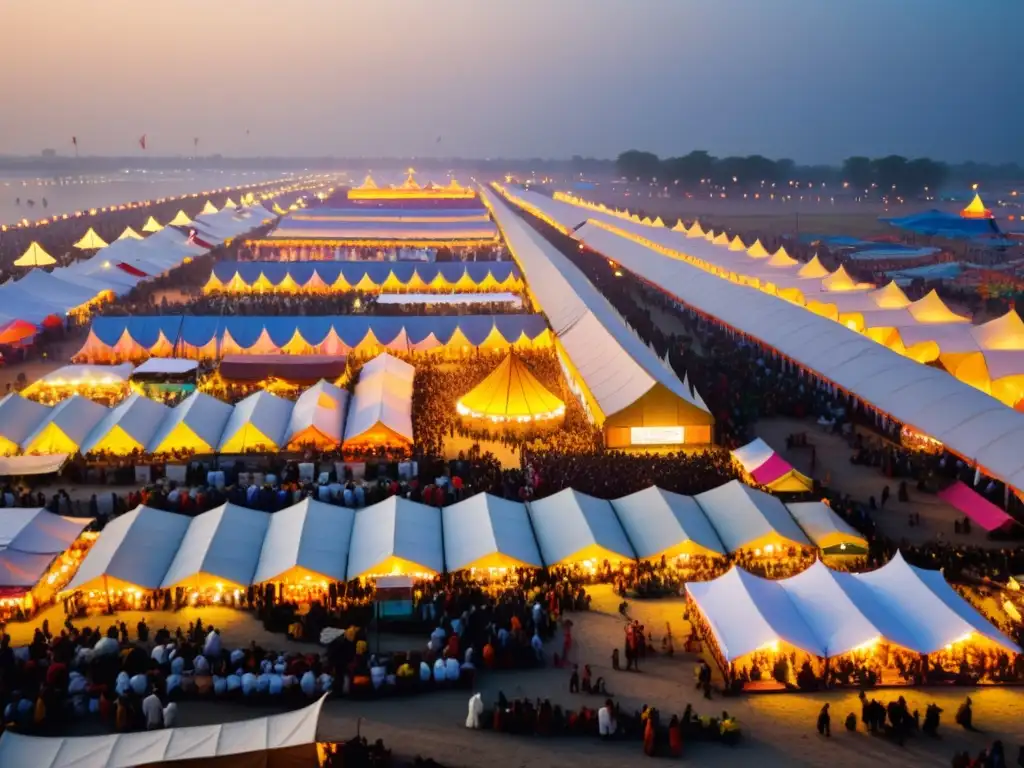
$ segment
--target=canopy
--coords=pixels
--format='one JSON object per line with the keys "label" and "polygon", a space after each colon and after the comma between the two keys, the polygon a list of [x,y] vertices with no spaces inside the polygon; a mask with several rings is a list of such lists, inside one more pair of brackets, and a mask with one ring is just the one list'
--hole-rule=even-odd
{"label": "canopy", "polygon": [[218,448],[220,453],[242,453],[255,450],[274,451],[283,447],[285,435],[294,406],[292,402],[276,396],[264,390],[259,390],[236,404],[226,424]]}
{"label": "canopy", "polygon": [[105,527],[85,558],[74,577],[64,591],[87,590],[99,590],[117,587],[150,590],[159,588],[189,528],[190,517],[140,505],[135,509],[111,520]]}
{"label": "canopy", "polygon": [[216,214],[218,211],[217,207],[208,199],[205,203],[200,215],[209,214]]}
{"label": "canopy", "polygon": [[976,192],[971,202],[965,208],[961,210],[960,214],[963,218],[972,219],[978,219],[980,218],[989,219],[993,218],[992,211],[986,208],[980,197]]}
{"label": "canopy", "polygon": [[168,222],[168,226],[187,226],[193,222],[183,210],[179,210],[175,217]]}
{"label": "canopy", "polygon": [[31,554],[40,554],[57,555],[68,549],[88,525],[92,523],[92,519],[66,517],[54,514],[43,508],[9,508],[0,512],[0,549],[8,549]]}
{"label": "canopy", "polygon": [[384,353],[365,364],[361,371],[349,409],[344,432],[345,443],[370,446],[393,443],[411,443],[413,439],[412,420],[412,395],[415,370],[411,365]]}
{"label": "canopy", "polygon": [[306,497],[299,503],[271,514],[269,526],[265,536],[253,579],[256,584],[272,581],[295,581],[312,580],[334,582],[345,582],[355,513],[352,509],[324,503]]}
{"label": "canopy", "polygon": [[26,267],[37,267],[50,266],[56,264],[56,260],[43,249],[37,242],[33,241],[23,255],[13,262],[13,266]]}
{"label": "canopy", "polygon": [[198,362],[194,360],[178,358],[160,358],[154,357],[145,361],[135,368],[132,376],[149,375],[179,375],[194,372],[198,367]]}
{"label": "canopy", "polygon": [[244,589],[252,583],[270,522],[270,513],[226,503],[191,519],[186,532],[162,580],[161,586],[166,589],[181,586],[192,588],[205,588],[216,587],[219,592],[226,588]]}
{"label": "canopy", "polygon": [[18,453],[21,445],[36,428],[47,418],[52,408],[23,397],[15,392],[0,398],[0,455],[8,456]]}
{"label": "canopy", "polygon": [[568,488],[555,494],[529,503],[528,507],[543,560],[549,566],[585,561],[608,561],[633,560],[636,555],[610,502]]}
{"label": "canopy", "polygon": [[971,519],[985,530],[989,532],[1011,526],[1015,523],[1014,519],[999,507],[986,499],[961,481],[957,481],[945,489],[939,492],[938,496]]}
{"label": "canopy", "polygon": [[461,415],[498,422],[514,421],[518,422],[545,421],[558,418],[564,415],[565,407],[563,402],[545,388],[537,379],[518,355],[511,351],[500,364],[479,384],[458,400],[457,409]]}
{"label": "canopy", "polygon": [[348,560],[348,580],[371,575],[423,573],[436,574],[444,571],[444,559],[441,511],[437,508],[418,503],[396,496],[391,496],[383,501],[356,511]]}
{"label": "canopy", "polygon": [[108,245],[95,231],[93,228],[90,228],[81,239],[74,243],[74,247],[84,250],[96,250],[104,248]]}
{"label": "canopy", "polygon": [[153,233],[158,232],[163,229],[163,225],[159,224],[153,216],[150,216],[142,227],[142,232]]}
{"label": "canopy", "polygon": [[134,240],[142,240],[145,238],[130,226],[127,226],[120,236],[116,239],[121,240],[131,239]]}
{"label": "canopy", "polygon": [[58,472],[69,458],[69,454],[60,454],[25,456],[14,456],[0,457],[0,477],[11,477],[50,474]]}
{"label": "canopy", "polygon": [[322,380],[306,390],[297,398],[290,416],[284,439],[285,444],[290,447],[312,445],[322,448],[337,447],[341,443],[343,435],[343,427],[349,396],[348,392],[326,381]]}
{"label": "canopy", "polygon": [[230,405],[201,392],[194,392],[171,410],[163,420],[148,447],[148,452],[158,454],[181,450],[199,453],[212,453],[216,451],[234,408]]}
{"label": "canopy", "polygon": [[640,560],[656,560],[663,556],[670,558],[685,555],[724,556],[725,549],[718,535],[701,508],[693,498],[668,491],[653,486],[610,502]]}
{"label": "canopy", "polygon": [[487,493],[480,493],[442,509],[443,535],[446,567],[449,572],[476,569],[528,567],[541,568],[543,564],[526,507],[521,503],[505,500]]}
{"label": "canopy", "polygon": [[139,393],[135,393],[106,413],[81,444],[80,450],[83,455],[93,452],[107,452],[117,455],[127,455],[134,451],[143,452],[152,440],[163,421],[169,415],[171,408]]}
{"label": "canopy", "polygon": [[775,492],[805,492],[813,489],[813,481],[798,471],[759,437],[746,445],[732,451],[733,457],[753,479],[757,483],[766,487]]}
{"label": "canopy", "polygon": [[[219,766],[223,768],[242,766],[315,765],[317,761],[316,745],[318,721],[324,697],[305,708],[255,719],[220,724],[82,737],[44,737],[23,735],[9,730],[0,737],[0,764],[7,768],[133,768],[144,765]],[[278,755],[283,756],[280,764],[274,759]]]}
{"label": "canopy", "polygon": [[108,412],[107,408],[77,394],[55,405],[46,417],[25,440],[22,444],[22,451],[27,454],[50,454],[63,453],[74,454],[79,451],[79,447],[92,430],[104,417]]}
{"label": "canopy", "polygon": [[778,554],[786,548],[809,546],[810,542],[781,501],[771,495],[749,487],[735,480],[717,488],[698,494],[694,498],[704,511],[729,553],[742,549],[751,550],[762,550],[767,554]]}
{"label": "canopy", "polygon": [[819,501],[786,504],[790,513],[816,547],[824,551],[832,550],[834,554],[845,553],[852,554],[856,551],[866,552],[868,545],[867,540],[841,518],[826,504]]}

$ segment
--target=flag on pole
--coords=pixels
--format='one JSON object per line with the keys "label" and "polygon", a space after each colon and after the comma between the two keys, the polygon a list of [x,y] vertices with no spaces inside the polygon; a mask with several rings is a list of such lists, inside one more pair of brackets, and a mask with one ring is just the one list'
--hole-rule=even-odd
{"label": "flag on pole", "polygon": [[72,136],[72,144],[73,144],[76,157],[78,156],[78,145],[77,136]]}
{"label": "flag on pole", "polygon": [[147,146],[146,141],[147,143],[147,135],[143,134],[139,140],[139,144],[142,150],[146,150]]}

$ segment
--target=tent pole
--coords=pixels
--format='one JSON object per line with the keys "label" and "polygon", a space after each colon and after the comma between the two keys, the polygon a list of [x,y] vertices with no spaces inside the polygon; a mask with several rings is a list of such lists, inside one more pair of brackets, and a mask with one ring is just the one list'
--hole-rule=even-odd
{"label": "tent pole", "polygon": [[108,615],[112,615],[113,613],[107,574],[104,574],[103,579],[104,589],[106,597]]}

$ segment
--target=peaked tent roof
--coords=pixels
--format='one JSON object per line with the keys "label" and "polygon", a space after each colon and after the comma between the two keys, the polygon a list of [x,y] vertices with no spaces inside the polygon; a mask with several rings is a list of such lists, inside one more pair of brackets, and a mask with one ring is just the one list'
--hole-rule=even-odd
{"label": "peaked tent roof", "polygon": [[981,218],[993,218],[993,213],[985,206],[978,193],[975,193],[973,199],[966,207],[961,210],[960,215],[964,218],[970,218],[974,219]]}
{"label": "peaked tent roof", "polygon": [[17,393],[11,393],[0,399],[0,453],[11,453],[16,452],[18,448],[25,440],[47,417],[50,412],[50,407],[28,399]]}
{"label": "peaked tent roof", "polygon": [[866,550],[868,545],[867,540],[834,512],[829,506],[820,501],[789,503],[786,507],[814,545],[820,549],[830,549],[834,547],[853,546]]}
{"label": "peaked tent roof", "polygon": [[747,250],[747,254],[753,258],[761,259],[763,258],[767,258],[771,255],[764,247],[758,238]]}
{"label": "peaked tent roof", "polygon": [[153,233],[158,232],[164,228],[153,216],[150,216],[142,227],[142,232]]}
{"label": "peaked tent roof", "polygon": [[392,496],[378,503],[356,511],[348,560],[348,580],[372,574],[399,572],[426,572],[439,573],[444,570],[444,556],[441,512],[438,508],[414,502],[398,496]]}
{"label": "peaked tent roof", "polygon": [[481,382],[469,392],[460,398],[457,405],[460,413],[466,411],[474,417],[496,419],[501,421],[523,419],[548,419],[564,414],[565,406],[563,402],[544,387],[518,355],[511,351],[498,366]]}
{"label": "peaked tent roof", "polygon": [[610,502],[637,554],[640,559],[654,559],[663,556],[672,557],[683,553],[720,556],[725,554],[725,549],[718,535],[697,502],[691,497],[671,492],[653,486]]}
{"label": "peaked tent roof", "polygon": [[135,240],[144,240],[143,236],[130,226],[127,226],[120,236],[116,240],[126,240],[130,239]]}
{"label": "peaked tent roof", "polygon": [[907,307],[912,303],[905,293],[893,279],[890,282],[874,291],[869,294],[873,302],[881,309],[902,309]]}
{"label": "peaked tent roof", "polygon": [[552,495],[529,503],[528,508],[542,556],[547,566],[584,560],[631,560],[635,558],[634,550],[610,502],[568,488]]}
{"label": "peaked tent roof", "polygon": [[270,522],[270,513],[227,503],[192,518],[174,557],[162,580],[162,589],[178,586],[208,586],[216,583],[237,588],[247,587],[252,583]]}
{"label": "peaked tent roof", "polygon": [[1024,350],[1024,322],[1016,310],[1011,308],[1008,312],[1001,316],[987,322],[971,328],[971,334],[980,347],[985,350]]}
{"label": "peaked tent roof", "polygon": [[189,449],[200,453],[216,451],[225,428],[233,412],[232,406],[197,390],[172,409],[169,414],[165,417],[147,449],[151,453],[167,452],[179,449]]}
{"label": "peaked tent roof", "polygon": [[296,504],[272,514],[252,580],[255,584],[292,577],[296,580],[307,575],[320,580],[343,582],[347,579],[348,560],[355,514],[355,510],[306,498]]}
{"label": "peaked tent roof", "polygon": [[42,248],[38,242],[33,241],[27,249],[12,265],[17,266],[40,267],[53,265],[57,263],[55,259]]}
{"label": "peaked tent roof", "polygon": [[43,508],[9,508],[0,513],[0,551],[8,549],[31,554],[57,555],[70,547],[86,527],[94,521],[89,518],[75,518],[56,515]]}
{"label": "peaked tent roof", "polygon": [[21,446],[25,453],[76,453],[84,439],[108,412],[107,408],[77,394],[55,405],[48,415],[26,439]]}
{"label": "peaked tent roof", "polygon": [[290,444],[294,441],[339,444],[343,437],[343,428],[349,397],[349,392],[321,379],[317,384],[303,391],[296,401],[285,432],[284,444]]}
{"label": "peaked tent roof", "polygon": [[144,451],[151,441],[163,421],[170,413],[169,407],[139,393],[134,393],[108,412],[93,429],[82,443],[80,449],[83,454],[99,450],[108,451],[118,455],[128,454],[135,450]]}
{"label": "peaked tent roof", "polygon": [[168,226],[187,226],[192,223],[192,219],[189,218],[187,214],[185,214],[183,210],[179,210],[175,216],[168,222]]}
{"label": "peaked tent roof", "polygon": [[83,237],[74,243],[74,247],[84,250],[89,250],[105,248],[108,244],[96,233],[94,229],[90,227]]}
{"label": "peaked tent roof", "polygon": [[480,493],[442,509],[442,521],[446,567],[449,573],[472,568],[513,567],[544,567],[533,531],[528,512],[524,504],[503,499],[487,493]]}
{"label": "peaked tent roof", "polygon": [[285,435],[294,405],[291,401],[276,396],[264,390],[259,390],[236,404],[225,426],[218,448],[219,452],[242,452],[261,445],[272,450],[283,447]]}
{"label": "peaked tent roof", "polygon": [[959,315],[950,310],[939,296],[934,288],[922,298],[909,304],[907,309],[919,323],[970,323],[970,318]]}
{"label": "peaked tent roof", "polygon": [[209,200],[207,200],[204,205],[199,215],[207,215],[219,213],[217,207]]}
{"label": "peaked tent roof", "polygon": [[768,546],[809,546],[810,542],[781,501],[771,495],[745,485],[737,479],[726,484],[694,496],[719,535],[728,552],[749,548],[764,548]]}
{"label": "peaked tent roof", "polygon": [[350,403],[344,431],[345,442],[361,439],[380,428],[403,440],[411,442],[413,438],[412,419],[411,413],[413,380],[415,373],[414,367],[384,352],[363,366]]}

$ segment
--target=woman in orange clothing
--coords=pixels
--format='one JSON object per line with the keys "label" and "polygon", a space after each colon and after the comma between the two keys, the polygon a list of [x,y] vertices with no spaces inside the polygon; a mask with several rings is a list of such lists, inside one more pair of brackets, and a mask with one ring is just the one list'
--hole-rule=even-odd
{"label": "woman in orange clothing", "polygon": [[494,663],[494,647],[489,641],[484,647],[482,652],[484,664],[487,669],[493,669]]}
{"label": "woman in orange clothing", "polygon": [[677,716],[673,715],[668,726],[668,730],[670,753],[672,757],[681,757],[683,749],[682,728]]}
{"label": "woman in orange clothing", "polygon": [[646,755],[651,757],[655,757],[655,749],[656,731],[653,717],[648,717],[645,726],[643,742],[643,750]]}

